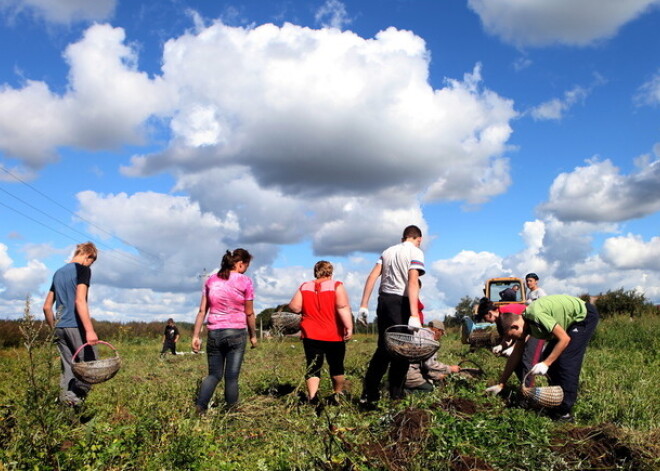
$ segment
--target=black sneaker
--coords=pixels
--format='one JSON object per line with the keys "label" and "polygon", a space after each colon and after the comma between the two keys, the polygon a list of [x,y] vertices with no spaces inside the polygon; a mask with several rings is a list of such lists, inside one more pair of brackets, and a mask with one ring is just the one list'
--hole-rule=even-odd
{"label": "black sneaker", "polygon": [[566,413],[555,418],[554,420],[558,422],[569,423],[573,423],[575,422],[574,418],[570,413]]}
{"label": "black sneaker", "polygon": [[374,411],[378,409],[378,401],[372,401],[365,398],[361,398],[358,404],[359,408],[363,411]]}
{"label": "black sneaker", "polygon": [[341,399],[342,401],[343,394],[339,393],[334,393],[326,399],[327,404],[331,406],[339,406],[341,403]]}
{"label": "black sneaker", "polygon": [[575,422],[574,418],[570,412],[562,414],[561,412],[550,413],[549,415],[552,420],[556,422],[565,423],[573,423]]}

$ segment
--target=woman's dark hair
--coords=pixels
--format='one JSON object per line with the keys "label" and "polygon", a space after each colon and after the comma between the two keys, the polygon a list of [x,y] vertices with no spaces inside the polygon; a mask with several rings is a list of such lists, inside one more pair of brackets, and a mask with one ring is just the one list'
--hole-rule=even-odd
{"label": "woman's dark hair", "polygon": [[498,309],[497,307],[488,297],[484,297],[480,299],[475,318],[475,322],[483,322],[483,318],[489,311]]}
{"label": "woman's dark hair", "polygon": [[218,272],[218,277],[227,280],[229,277],[230,271],[235,267],[236,263],[241,262],[248,264],[252,261],[252,255],[246,250],[242,248],[238,248],[233,251],[234,252],[226,251],[222,259],[220,269]]}

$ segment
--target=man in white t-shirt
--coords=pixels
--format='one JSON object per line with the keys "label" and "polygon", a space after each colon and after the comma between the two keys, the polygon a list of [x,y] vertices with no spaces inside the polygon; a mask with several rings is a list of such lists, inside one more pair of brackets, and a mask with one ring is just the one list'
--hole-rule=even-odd
{"label": "man in white t-shirt", "polygon": [[[531,368],[540,361],[541,356],[544,350],[546,344],[545,340],[539,339],[532,336],[528,336],[523,354],[522,360],[515,371],[521,382],[524,377]],[[535,273],[528,273],[525,278],[525,282],[527,287],[526,304],[529,305],[534,301],[542,297],[547,296],[546,292],[538,286],[539,276]],[[530,387],[534,385],[534,378],[529,375],[526,386]]]}
{"label": "man in white t-shirt", "polygon": [[391,399],[400,399],[404,397],[404,386],[409,364],[406,360],[390,357],[385,345],[385,330],[394,325],[408,325],[421,328],[418,303],[419,299],[419,277],[424,274],[424,255],[420,247],[422,240],[421,230],[417,226],[411,225],[404,230],[401,243],[393,246],[385,250],[367,278],[364,289],[360,306],[359,315],[368,314],[368,302],[376,282],[380,277],[380,284],[377,309],[377,322],[379,335],[377,348],[369,364],[364,380],[361,402],[367,406],[374,406],[380,399],[379,387],[382,379],[389,367],[389,390]]}
{"label": "man in white t-shirt", "polygon": [[538,286],[539,276],[535,273],[528,273],[525,278],[525,282],[527,287],[526,304],[528,305],[539,298],[547,295],[543,289]]}

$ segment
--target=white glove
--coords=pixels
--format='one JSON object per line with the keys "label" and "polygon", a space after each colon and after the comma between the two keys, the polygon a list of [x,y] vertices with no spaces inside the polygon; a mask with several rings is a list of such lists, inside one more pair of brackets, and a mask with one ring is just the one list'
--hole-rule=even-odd
{"label": "white glove", "polygon": [[514,347],[512,346],[502,351],[501,354],[503,356],[508,357],[512,354]]}
{"label": "white glove", "polygon": [[547,372],[549,368],[545,363],[541,362],[534,365],[529,372],[529,374],[533,376],[542,375],[546,375]]}
{"label": "white glove", "polygon": [[498,384],[490,387],[489,387],[485,390],[486,394],[497,395],[501,393],[504,387],[499,384]]}
{"label": "white glove", "polygon": [[492,353],[496,355],[499,355],[502,351],[502,346],[501,344],[492,348]]}
{"label": "white glove", "polygon": [[358,311],[358,318],[357,320],[361,325],[366,326],[368,325],[368,318],[369,312],[368,308],[364,307],[360,307]]}
{"label": "white glove", "polygon": [[421,328],[422,326],[419,317],[415,317],[411,316],[409,319],[408,324],[408,326],[416,328]]}

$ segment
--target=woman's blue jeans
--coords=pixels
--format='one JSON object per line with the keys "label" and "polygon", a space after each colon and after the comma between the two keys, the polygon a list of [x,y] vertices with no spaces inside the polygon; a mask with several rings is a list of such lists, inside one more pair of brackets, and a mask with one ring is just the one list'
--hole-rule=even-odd
{"label": "woman's blue jeans", "polygon": [[204,379],[201,384],[197,401],[197,406],[203,410],[206,410],[217,385],[224,377],[225,383],[225,401],[228,406],[235,404],[238,400],[239,393],[238,380],[247,341],[247,329],[215,329],[208,332],[207,353],[209,373]]}

